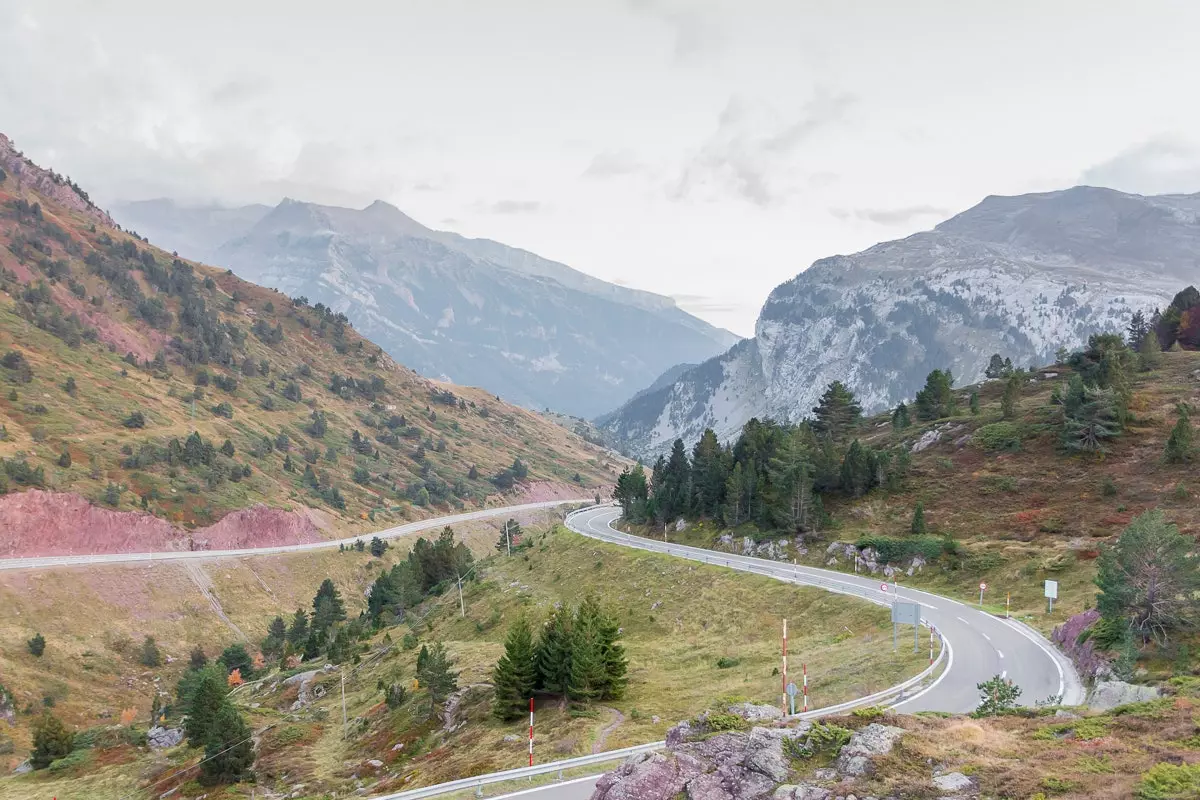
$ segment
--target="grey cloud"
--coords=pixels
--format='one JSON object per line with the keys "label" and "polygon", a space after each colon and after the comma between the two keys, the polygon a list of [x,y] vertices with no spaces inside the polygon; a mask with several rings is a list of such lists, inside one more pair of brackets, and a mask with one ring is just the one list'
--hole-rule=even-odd
{"label": "grey cloud", "polygon": [[911,206],[892,208],[866,208],[844,209],[840,208],[830,209],[830,214],[841,220],[855,219],[882,225],[892,225],[908,223],[920,217],[935,216],[948,216],[950,212],[944,208],[921,204]]}
{"label": "grey cloud", "polygon": [[629,175],[644,171],[645,167],[636,157],[633,153],[625,150],[619,151],[606,151],[596,154],[582,174],[585,177],[601,179]]}
{"label": "grey cloud", "polygon": [[789,163],[802,144],[824,129],[840,121],[857,100],[853,95],[820,89],[803,106],[793,119],[781,122],[774,110],[737,95],[732,96],[720,113],[716,131],[686,163],[677,178],[667,190],[673,199],[684,199],[705,189],[731,192],[759,206],[770,206],[778,203],[795,189],[788,184]]}
{"label": "grey cloud", "polygon": [[693,62],[718,52],[725,46],[726,38],[718,23],[698,9],[660,0],[629,0],[629,5],[634,11],[651,16],[669,26],[673,34],[673,57],[676,63]]}
{"label": "grey cloud", "polygon": [[533,213],[538,211],[542,208],[542,204],[537,201],[501,200],[493,203],[487,206],[487,210],[492,213],[501,214],[514,214]]}
{"label": "grey cloud", "polygon": [[1144,194],[1187,193],[1200,191],[1200,150],[1195,143],[1174,136],[1162,135],[1130,147],[1107,160],[1085,170],[1078,179],[1080,184],[1103,186],[1123,191]]}

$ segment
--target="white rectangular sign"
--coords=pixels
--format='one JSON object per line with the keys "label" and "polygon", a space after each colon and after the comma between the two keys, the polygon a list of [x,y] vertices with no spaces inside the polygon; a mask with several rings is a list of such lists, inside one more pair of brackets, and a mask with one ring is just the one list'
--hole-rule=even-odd
{"label": "white rectangular sign", "polygon": [[1053,580],[1045,580],[1045,597],[1053,599],[1057,599],[1058,595],[1058,582]]}

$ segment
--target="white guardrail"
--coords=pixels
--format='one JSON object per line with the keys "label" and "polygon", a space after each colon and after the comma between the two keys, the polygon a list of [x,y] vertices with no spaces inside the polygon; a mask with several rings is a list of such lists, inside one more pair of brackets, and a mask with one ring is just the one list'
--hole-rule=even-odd
{"label": "white guardrail", "polygon": [[[417,800],[504,782],[619,760],[642,753],[657,751],[665,747],[665,740],[606,752],[482,775],[376,797],[371,800]],[[669,554],[778,578],[782,577],[801,584],[815,586],[885,606],[891,604],[865,592],[855,592],[853,585],[835,583],[784,568],[761,567],[735,559],[709,558],[707,553],[698,549],[676,546],[664,551]],[[934,662],[921,672],[903,682],[865,697],[791,716],[789,719],[811,719],[878,704],[903,693],[931,677],[941,666],[950,648],[949,642],[943,639]],[[631,539],[628,546],[653,552],[665,552],[658,548],[645,546]],[[567,517],[596,507],[590,506],[568,513]],[[603,537],[592,536],[600,541],[609,541]]]}

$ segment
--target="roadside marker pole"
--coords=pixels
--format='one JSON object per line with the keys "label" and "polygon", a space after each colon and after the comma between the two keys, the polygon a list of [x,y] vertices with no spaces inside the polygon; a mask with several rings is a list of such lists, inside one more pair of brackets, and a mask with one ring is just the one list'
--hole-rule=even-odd
{"label": "roadside marker pole", "polygon": [[534,699],[530,697],[530,716],[529,739],[529,766],[533,767],[533,745],[534,707]]}
{"label": "roadside marker pole", "polygon": [[929,660],[931,667],[934,662],[934,626],[930,624],[930,641],[929,639],[930,655]]}
{"label": "roadside marker pole", "polygon": [[803,711],[808,712],[808,684],[806,663],[802,664],[803,678]]}
{"label": "roadside marker pole", "polygon": [[462,578],[460,574],[457,582],[460,601],[460,608],[461,616],[465,619],[465,606],[463,598],[462,583]]}
{"label": "roadside marker pole", "polygon": [[1010,617],[1010,612],[1011,594],[1010,592],[1006,594],[1006,619]]}
{"label": "roadside marker pole", "polygon": [[783,621],[782,669],[782,706],[785,716],[788,711],[788,703],[787,686],[788,682],[787,655],[787,621],[785,617]]}

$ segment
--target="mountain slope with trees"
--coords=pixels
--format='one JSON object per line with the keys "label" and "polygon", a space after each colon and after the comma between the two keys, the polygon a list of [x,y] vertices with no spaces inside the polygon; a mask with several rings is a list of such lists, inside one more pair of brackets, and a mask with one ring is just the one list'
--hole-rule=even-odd
{"label": "mountain slope with trees", "polygon": [[[229,513],[261,503],[279,509],[313,508],[305,516],[329,527],[374,527],[484,502],[490,494],[534,492],[534,496],[588,496],[612,480],[613,464],[605,450],[481,390],[433,382],[401,366],[355,330],[344,313],[247,282],[230,273],[177,258],[114,226],[73,182],[30,163],[2,138],[0,149],[0,421],[0,493],[33,490],[74,493],[93,501],[94,511],[41,495],[0,499],[0,527],[20,541],[0,543],[0,556],[22,545],[22,536],[81,535],[110,526],[158,531],[153,522],[108,515],[108,511],[138,510],[187,527],[213,524]],[[83,530],[42,531],[44,525]]]}
{"label": "mountain slope with trees", "polygon": [[680,310],[671,298],[608,283],[532,253],[491,241],[430,229],[382,200],[358,210],[284,199],[276,208],[190,209],[164,200],[120,206],[115,214],[162,246],[233,268],[237,275],[295,296],[303,295],[345,313],[360,331],[401,362],[425,376],[484,387],[512,403],[590,418],[617,406],[676,363],[701,361],[724,350],[739,338]]}

